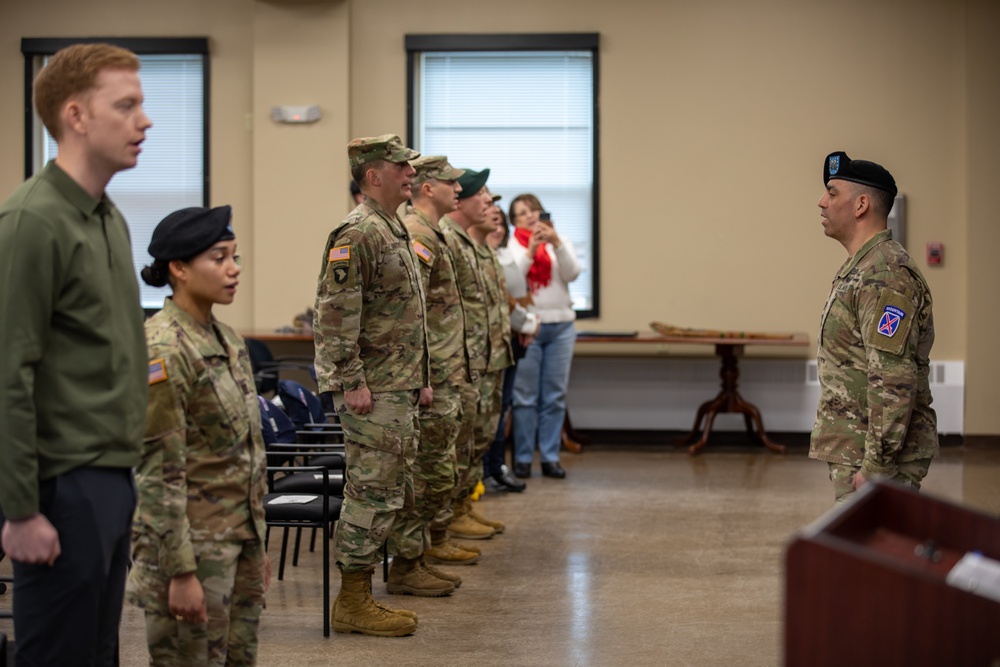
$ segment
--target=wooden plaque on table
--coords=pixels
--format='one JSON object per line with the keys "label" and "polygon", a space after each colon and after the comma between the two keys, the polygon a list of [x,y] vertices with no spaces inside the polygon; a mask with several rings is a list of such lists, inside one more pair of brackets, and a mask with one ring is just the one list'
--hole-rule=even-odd
{"label": "wooden plaque on table", "polygon": [[979,665],[990,667],[1000,666],[1000,602],[947,584],[946,575],[967,552],[978,552],[990,559],[1000,560],[1000,519],[891,484],[869,482],[850,502],[838,507],[793,538],[786,551],[785,604],[785,665],[789,667],[839,665]]}

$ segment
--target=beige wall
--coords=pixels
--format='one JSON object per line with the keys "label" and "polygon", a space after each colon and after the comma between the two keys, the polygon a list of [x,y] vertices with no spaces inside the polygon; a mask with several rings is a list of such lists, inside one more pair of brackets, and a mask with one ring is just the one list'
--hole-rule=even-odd
{"label": "beige wall", "polygon": [[[977,432],[1000,433],[1000,413],[990,403],[988,379],[998,377],[997,361],[983,361],[997,327],[996,264],[989,253],[998,240],[988,197],[996,179],[997,131],[990,119],[996,106],[997,53],[992,34],[998,11],[986,0],[847,0],[834,5],[787,0],[749,3],[738,0],[652,2],[648,0],[472,0],[460,5],[442,0],[340,0],[309,2],[265,2],[261,0],[91,0],[84,11],[71,0],[0,1],[0,79],[12,93],[0,98],[0,136],[16,139],[0,156],[0,191],[8,192],[21,180],[21,36],[125,35],[130,36],[210,36],[212,47],[212,200],[235,205],[241,248],[249,260],[238,302],[220,315],[242,329],[280,327],[310,304],[324,236],[347,209],[344,145],[351,137],[389,132],[406,135],[404,34],[459,32],[597,32],[601,33],[602,317],[587,328],[645,328],[652,319],[693,326],[815,332],[830,280],[845,256],[841,246],[823,236],[817,211],[822,157],[834,149],[881,162],[890,168],[908,199],[908,245],[922,267],[925,243],[936,240],[946,245],[945,266],[925,269],[935,295],[938,333],[935,359],[969,359],[969,378],[983,398],[969,398],[968,423]],[[320,103],[325,117],[314,126],[277,126],[268,118],[271,105]]]}
{"label": "beige wall", "polygon": [[970,240],[967,267],[967,297],[969,316],[966,321],[967,328],[966,413],[966,432],[970,434],[1000,434],[1000,417],[998,383],[1000,379],[1000,356],[997,352],[998,333],[1000,329],[1000,265],[996,254],[1000,246],[1000,213],[997,208],[996,190],[1000,171],[1000,126],[997,122],[997,111],[1000,107],[1000,44],[997,40],[997,29],[1000,24],[1000,5],[992,0],[970,1],[967,25],[967,63],[968,111],[966,133],[968,150],[967,159],[967,180],[964,189],[968,199],[968,236]]}

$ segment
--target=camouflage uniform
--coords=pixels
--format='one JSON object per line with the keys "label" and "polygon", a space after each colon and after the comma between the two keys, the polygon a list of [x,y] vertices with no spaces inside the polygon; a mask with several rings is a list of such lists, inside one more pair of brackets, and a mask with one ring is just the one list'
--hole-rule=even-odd
{"label": "camouflage uniform", "polygon": [[811,440],[810,457],[828,462],[838,500],[852,491],[850,481],[859,469],[866,478],[890,478],[917,489],[938,449],[936,421],[929,384],[929,355],[934,339],[931,292],[924,278],[904,249],[884,230],[868,241],[838,272],[823,314],[817,357],[821,394]]}
{"label": "camouflage uniform", "polygon": [[456,442],[457,479],[453,499],[462,500],[470,494],[481,472],[480,462],[475,458],[476,448],[475,431],[480,405],[480,391],[489,361],[489,314],[486,290],[478,256],[477,245],[457,223],[445,216],[440,222],[444,238],[453,258],[457,282],[465,315],[465,347],[470,383],[461,389],[462,411],[463,419],[459,436]]}
{"label": "camouflage uniform", "polygon": [[474,468],[469,477],[470,492],[482,478],[483,471],[482,460],[495,438],[499,423],[502,401],[503,377],[504,370],[513,364],[513,354],[511,344],[511,331],[509,303],[507,297],[506,277],[494,250],[486,245],[477,245],[476,250],[483,279],[484,294],[486,298],[488,321],[488,333],[487,368],[480,381],[480,406],[475,425]]}
{"label": "camouflage uniform", "polygon": [[[233,329],[217,321],[207,328],[167,299],[163,309],[145,323],[149,355],[149,399],[142,459],[135,472],[139,498],[133,526],[133,565],[128,584],[128,599],[145,610],[152,665],[253,665],[256,659],[257,631],[264,594],[264,512],[262,502],[266,487],[266,464],[255,387],[245,342]],[[192,624],[176,620],[167,607],[170,577],[194,571],[205,591],[209,623]]]}
{"label": "camouflage uniform", "polygon": [[433,404],[419,408],[420,445],[414,475],[414,482],[420,520],[431,530],[445,530],[452,517],[451,500],[456,481],[456,443],[466,421],[463,416],[462,395],[468,392],[469,379],[465,347],[465,319],[451,251],[446,244],[439,222],[433,222],[420,210],[410,207],[404,221],[411,236],[415,254],[418,258],[426,301],[428,348],[430,360],[430,380],[433,391]]}
{"label": "camouflage uniform", "polygon": [[[395,214],[384,210],[375,200],[367,196],[329,236],[318,283],[314,329],[317,374],[320,391],[334,391],[334,402],[346,435],[347,471],[343,506],[336,534],[336,560],[345,572],[367,570],[379,560],[379,550],[391,532],[398,510],[408,511],[414,502],[411,468],[417,448],[417,390],[428,385],[428,362],[423,297],[418,270],[406,229]],[[364,416],[352,413],[344,402],[344,392],[366,387],[372,392],[373,410]],[[402,535],[394,537],[389,547],[397,549],[415,537]]]}

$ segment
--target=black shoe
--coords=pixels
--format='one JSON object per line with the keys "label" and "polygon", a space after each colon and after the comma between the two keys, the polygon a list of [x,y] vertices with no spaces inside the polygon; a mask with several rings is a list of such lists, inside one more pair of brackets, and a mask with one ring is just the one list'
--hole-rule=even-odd
{"label": "black shoe", "polygon": [[543,476],[561,479],[565,478],[566,474],[565,470],[561,466],[559,462],[542,462],[541,467]]}
{"label": "black shoe", "polygon": [[490,495],[509,492],[511,490],[499,480],[494,477],[485,477],[483,481],[486,494]]}
{"label": "black shoe", "polygon": [[526,463],[514,462],[514,475],[518,478],[531,478],[531,463]]}
{"label": "black shoe", "polygon": [[491,480],[500,485],[506,490],[514,492],[522,492],[526,489],[526,484],[518,481],[512,476],[509,469],[506,465],[501,465],[501,472],[492,476]]}

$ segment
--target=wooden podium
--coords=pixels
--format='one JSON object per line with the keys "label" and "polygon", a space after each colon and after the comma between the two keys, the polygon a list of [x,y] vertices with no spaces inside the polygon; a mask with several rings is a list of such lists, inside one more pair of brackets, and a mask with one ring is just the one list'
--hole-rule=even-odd
{"label": "wooden podium", "polygon": [[945,583],[949,572],[967,552],[978,552],[990,559],[1000,560],[1000,519],[887,483],[868,483],[849,502],[833,510],[793,538],[786,552],[785,627],[785,666],[870,665],[1000,666],[1000,602]]}

